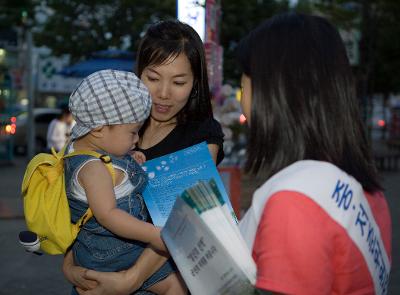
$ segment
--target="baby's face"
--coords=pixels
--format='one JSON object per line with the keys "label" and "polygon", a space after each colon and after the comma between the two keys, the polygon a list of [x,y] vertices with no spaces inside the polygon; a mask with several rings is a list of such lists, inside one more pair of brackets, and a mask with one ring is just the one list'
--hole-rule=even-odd
{"label": "baby's face", "polygon": [[104,126],[102,129],[102,141],[101,139],[102,148],[105,151],[113,155],[118,156],[123,156],[129,153],[136,145],[139,139],[138,133],[142,125],[142,121],[141,123],[118,124],[119,125]]}

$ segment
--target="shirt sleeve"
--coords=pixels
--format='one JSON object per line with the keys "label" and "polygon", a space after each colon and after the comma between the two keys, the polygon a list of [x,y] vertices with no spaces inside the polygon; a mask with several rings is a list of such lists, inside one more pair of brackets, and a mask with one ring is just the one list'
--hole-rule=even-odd
{"label": "shirt sleeve", "polygon": [[327,215],[319,206],[306,196],[295,192],[279,192],[270,198],[265,207],[258,226],[253,250],[253,254],[257,267],[257,276],[256,287],[260,289],[291,294],[330,294],[333,278],[333,271],[331,258],[333,254],[333,243],[325,226]]}
{"label": "shirt sleeve", "polygon": [[54,131],[56,121],[55,120],[57,119],[53,119],[50,123],[48,127],[46,138],[47,142],[47,148],[50,149],[51,149],[52,145],[53,147],[54,145],[52,141],[52,135]]}
{"label": "shirt sleeve", "polygon": [[61,150],[64,145],[66,142],[66,124],[62,122],[58,121],[57,120],[49,131],[48,138],[49,143],[50,141],[50,147],[53,146],[57,151]]}
{"label": "shirt sleeve", "polygon": [[224,135],[220,123],[213,118],[211,118],[206,120],[199,125],[198,134],[198,135],[201,140],[202,141],[206,141],[208,145],[209,144],[214,144],[218,145],[219,148],[217,158],[217,164],[218,164],[222,161],[224,157],[223,146]]}

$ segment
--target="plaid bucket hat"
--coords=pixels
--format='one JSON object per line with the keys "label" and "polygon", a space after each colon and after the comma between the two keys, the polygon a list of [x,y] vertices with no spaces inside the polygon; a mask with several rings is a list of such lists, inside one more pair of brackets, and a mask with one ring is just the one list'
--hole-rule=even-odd
{"label": "plaid bucket hat", "polygon": [[109,125],[133,123],[137,123],[145,121],[149,115],[152,103],[150,94],[148,90],[141,80],[133,73],[124,71],[112,70],[101,70],[90,75],[81,81],[70,97],[69,102],[69,107],[76,123],[72,130],[71,138],[76,139],[88,133],[93,129],[100,126]]}

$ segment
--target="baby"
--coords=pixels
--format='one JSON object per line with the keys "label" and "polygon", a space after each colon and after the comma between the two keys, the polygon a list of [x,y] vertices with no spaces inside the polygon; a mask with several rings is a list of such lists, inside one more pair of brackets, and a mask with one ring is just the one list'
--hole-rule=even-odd
{"label": "baby", "polygon": [[[66,190],[71,210],[72,221],[76,222],[86,211],[89,206],[94,216],[85,223],[72,247],[75,263],[86,268],[102,271],[121,271],[133,265],[145,248],[149,246],[161,252],[168,251],[160,236],[160,229],[148,222],[149,217],[141,194],[147,182],[147,176],[140,166],[130,155],[138,140],[139,129],[150,114],[151,98],[147,89],[134,73],[111,70],[104,70],[93,73],[82,81],[70,97],[69,107],[76,122],[71,135],[72,142],[67,146],[66,153],[77,151],[95,151],[105,155],[100,159],[87,155],[79,155],[65,159],[65,168]],[[186,287],[181,284],[172,262],[168,261],[144,283],[141,289],[148,290],[158,294],[186,294]],[[107,161],[111,159],[115,174],[115,182],[102,161]],[[135,154],[134,158],[144,161],[142,154]]]}

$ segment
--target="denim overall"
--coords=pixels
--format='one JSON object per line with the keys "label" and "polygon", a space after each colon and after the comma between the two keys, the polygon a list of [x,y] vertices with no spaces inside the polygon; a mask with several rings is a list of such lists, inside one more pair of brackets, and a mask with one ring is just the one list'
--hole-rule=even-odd
{"label": "denim overall", "polygon": [[[128,269],[134,264],[148,244],[138,241],[125,239],[117,236],[106,229],[96,221],[95,217],[92,217],[84,224],[75,241],[72,247],[75,263],[86,268],[93,269],[99,271],[118,271]],[[126,172],[134,188],[134,190],[128,195],[116,199],[117,207],[131,214],[140,220],[150,222],[148,214],[141,194],[147,182],[147,175],[140,166],[130,156],[126,156],[122,159],[111,156],[113,165]],[[86,212],[88,205],[80,200],[72,197],[72,181],[76,171],[85,163],[94,157],[83,154],[64,159],[65,181],[66,191],[71,211],[71,218],[74,223]],[[141,290],[145,289],[167,277],[170,274],[176,271],[176,267],[170,259],[142,285]]]}

